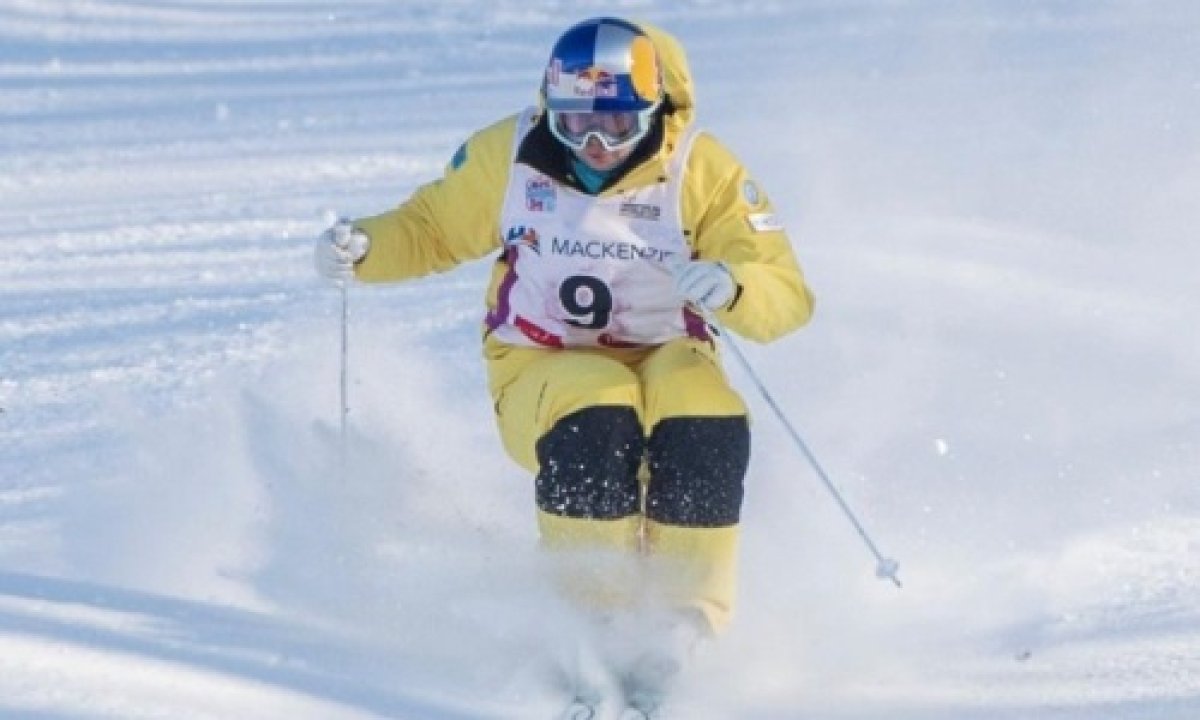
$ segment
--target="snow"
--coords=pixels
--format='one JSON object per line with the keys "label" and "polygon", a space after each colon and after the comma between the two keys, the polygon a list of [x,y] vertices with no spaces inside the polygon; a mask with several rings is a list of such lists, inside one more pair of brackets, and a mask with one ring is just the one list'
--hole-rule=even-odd
{"label": "snow", "polygon": [[773,345],[741,347],[900,573],[903,590],[873,578],[873,561],[737,366],[730,373],[754,407],[756,438],[745,517],[742,607],[735,627],[698,666],[680,715],[687,718],[1189,719],[1200,715],[1200,350],[1190,326],[1200,309],[1200,202],[1200,7],[1190,1],[1021,3],[822,2],[462,0],[295,2],[237,0],[0,0],[0,716],[19,718],[549,718],[555,699],[535,659],[571,621],[550,590],[534,542],[529,480],[505,458],[493,430],[476,336],[487,261],[409,284],[351,290],[349,467],[338,466],[339,293],[314,277],[309,249],[328,212],[362,215],[388,208],[441,169],[466,134],[532,100],[548,44],[572,19],[613,12],[651,19],[680,35],[695,64],[702,122],[736,150],[777,204],[820,301],[813,325]]}

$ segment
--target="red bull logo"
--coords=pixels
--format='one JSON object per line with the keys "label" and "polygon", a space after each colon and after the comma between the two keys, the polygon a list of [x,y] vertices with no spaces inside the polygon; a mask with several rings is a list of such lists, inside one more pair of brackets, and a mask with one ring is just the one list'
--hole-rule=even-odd
{"label": "red bull logo", "polygon": [[573,88],[575,95],[583,97],[616,97],[618,93],[618,88],[616,76],[607,70],[595,67],[591,67],[581,71],[575,76]]}

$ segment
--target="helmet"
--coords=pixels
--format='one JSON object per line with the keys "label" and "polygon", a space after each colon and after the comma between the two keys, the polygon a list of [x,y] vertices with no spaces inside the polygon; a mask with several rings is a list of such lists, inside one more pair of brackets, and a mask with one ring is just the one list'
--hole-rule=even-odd
{"label": "helmet", "polygon": [[542,88],[542,98],[547,112],[549,128],[559,141],[574,149],[582,149],[591,137],[596,137],[609,151],[633,146],[646,135],[663,97],[661,74],[657,53],[650,38],[635,25],[615,18],[597,18],[584,21],[568,29],[558,40],[551,51]]}

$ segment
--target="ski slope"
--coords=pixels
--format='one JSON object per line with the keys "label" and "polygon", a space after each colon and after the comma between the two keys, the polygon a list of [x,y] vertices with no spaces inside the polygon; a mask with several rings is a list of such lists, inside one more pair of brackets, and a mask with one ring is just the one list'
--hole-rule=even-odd
{"label": "ski slope", "polygon": [[506,459],[494,435],[477,340],[487,260],[421,282],[350,290],[350,459],[338,465],[339,292],[315,279],[309,249],[327,214],[379,213],[434,176],[469,132],[533,101],[545,54],[559,31],[581,17],[613,12],[651,20],[678,34],[691,53],[702,123],[740,154],[779,207],[819,301],[813,324],[772,346],[741,345],[886,553],[899,559],[902,591],[871,577],[874,563],[736,365],[730,372],[753,405],[756,435],[744,519],[742,604],[736,625],[687,683],[676,717],[745,720],[1192,720],[1200,715],[1200,298],[1200,6],[1192,2],[971,2],[420,0],[0,0],[0,718],[349,719],[551,718],[556,699],[537,658],[560,648],[572,622],[547,586],[534,543],[530,481]]}

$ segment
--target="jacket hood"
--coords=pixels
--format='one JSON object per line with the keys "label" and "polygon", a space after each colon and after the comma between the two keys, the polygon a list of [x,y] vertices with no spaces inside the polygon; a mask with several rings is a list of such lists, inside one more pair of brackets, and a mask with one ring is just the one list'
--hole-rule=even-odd
{"label": "jacket hood", "polygon": [[658,54],[661,67],[664,90],[675,109],[674,122],[668,124],[677,124],[676,131],[692,123],[695,113],[693,81],[685,50],[682,45],[673,35],[650,23],[643,21],[634,21],[634,24],[649,36]]}

